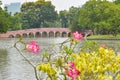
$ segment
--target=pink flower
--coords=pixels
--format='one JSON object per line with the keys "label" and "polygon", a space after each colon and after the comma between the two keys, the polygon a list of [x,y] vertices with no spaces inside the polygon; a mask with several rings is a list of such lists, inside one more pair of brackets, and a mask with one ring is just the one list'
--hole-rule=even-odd
{"label": "pink flower", "polygon": [[83,35],[77,31],[75,31],[74,33],[73,31],[73,36],[75,40],[82,40],[83,39]]}
{"label": "pink flower", "polygon": [[80,71],[76,69],[74,69],[74,74],[76,74],[78,76],[80,73]]}
{"label": "pink flower", "polygon": [[76,78],[80,73],[80,71],[76,69],[68,69],[70,70],[66,69],[66,72],[68,76],[72,78],[72,80],[76,80]]}
{"label": "pink flower", "polygon": [[27,51],[30,52],[37,54],[38,53],[40,49],[38,44],[36,42],[32,41],[33,42],[28,43],[26,46]]}
{"label": "pink flower", "polygon": [[71,68],[75,68],[75,64],[72,62],[69,63],[69,64]]}
{"label": "pink flower", "polygon": [[66,70],[66,74],[70,77],[73,79],[71,80],[76,80],[76,78],[80,73],[80,71],[76,69],[76,67],[74,63],[72,62],[69,63],[70,67],[69,65],[70,68],[64,70]]}
{"label": "pink flower", "polygon": [[72,78],[72,80],[74,80],[74,74],[71,68],[70,70],[66,69],[66,72],[68,76]]}

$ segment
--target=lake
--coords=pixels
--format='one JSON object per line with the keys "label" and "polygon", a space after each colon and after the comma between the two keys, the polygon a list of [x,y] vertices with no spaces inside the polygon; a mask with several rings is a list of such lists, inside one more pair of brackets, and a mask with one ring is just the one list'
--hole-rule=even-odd
{"label": "lake", "polygon": [[[29,65],[17,51],[13,46],[14,44],[18,39],[10,38],[12,39],[0,39],[0,80],[36,80],[34,74],[33,75],[34,71],[33,68]],[[34,40],[40,45],[40,49],[41,49],[40,53],[37,55],[30,53],[24,53],[27,58],[33,63],[35,64],[39,63],[41,59],[41,55],[43,51],[51,47],[51,44],[56,43],[54,44],[60,43],[67,39],[68,38],[33,38],[27,39],[28,38],[24,39],[25,41],[26,42]],[[120,43],[120,41],[116,40],[115,41],[113,40],[98,40],[99,44],[105,44],[110,47],[111,47],[116,51],[120,51],[120,48],[118,46]],[[24,46],[22,45],[17,45],[21,48]]]}

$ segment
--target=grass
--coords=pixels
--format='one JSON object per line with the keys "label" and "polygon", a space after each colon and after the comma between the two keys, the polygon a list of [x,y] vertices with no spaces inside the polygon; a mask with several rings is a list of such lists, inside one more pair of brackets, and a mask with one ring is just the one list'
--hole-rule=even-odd
{"label": "grass", "polygon": [[116,36],[114,36],[110,34],[111,35],[92,35],[87,37],[90,38],[100,38],[98,39],[103,38],[120,38],[120,34],[119,34]]}

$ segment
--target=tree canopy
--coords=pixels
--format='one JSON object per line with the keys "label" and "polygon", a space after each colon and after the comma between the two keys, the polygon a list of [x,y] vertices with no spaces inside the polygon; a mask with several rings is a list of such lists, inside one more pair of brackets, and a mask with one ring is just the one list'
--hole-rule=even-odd
{"label": "tree canopy", "polygon": [[[7,32],[7,31],[9,27],[10,21],[9,20],[9,16],[7,12],[5,11],[0,7],[0,33],[4,33]],[[1,2],[0,1],[0,3],[1,3]]]}
{"label": "tree canopy", "polygon": [[115,0],[115,2],[114,0],[115,4],[120,4],[120,0]]}
{"label": "tree canopy", "polygon": [[117,34],[119,31],[120,33],[120,14],[119,16],[120,12],[120,6],[117,5],[112,2],[111,2],[104,0],[97,0],[99,1],[93,0],[91,0],[87,2],[85,3],[87,4],[83,5],[78,14],[79,15],[78,18],[78,26],[76,27],[83,29],[83,30],[87,30],[91,29],[94,33],[101,34],[110,34],[108,33]]}
{"label": "tree canopy", "polygon": [[40,0],[39,0],[35,2],[27,2],[23,4],[22,3],[21,12],[21,17],[23,22],[22,23],[22,27],[25,28],[36,28],[45,27],[43,26],[47,27],[47,23],[46,25],[47,22],[52,22],[56,20],[57,18],[57,12],[55,10],[55,6],[52,5],[50,1]]}

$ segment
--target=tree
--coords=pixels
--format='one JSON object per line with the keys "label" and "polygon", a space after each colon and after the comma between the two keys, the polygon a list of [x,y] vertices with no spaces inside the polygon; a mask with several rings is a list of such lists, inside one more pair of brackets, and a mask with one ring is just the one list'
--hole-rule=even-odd
{"label": "tree", "polygon": [[[87,2],[81,9],[79,15],[79,19],[78,21],[80,28],[89,29],[90,29],[95,33],[97,32],[98,34],[102,32],[107,33],[111,32],[112,31],[113,33],[116,32],[117,27],[119,27],[120,26],[119,22],[120,24],[119,20],[120,22],[119,18],[120,18],[119,14],[120,14],[119,6],[116,5],[112,2],[111,2],[104,0],[105,1],[99,0],[100,1],[93,0],[91,0]],[[115,31],[113,30],[114,28],[115,30]]]}
{"label": "tree", "polygon": [[[96,2],[98,1],[92,0],[87,2],[86,2],[85,6],[84,4],[79,13],[78,23],[80,27],[80,28],[85,29],[92,29],[94,31],[95,28],[94,23],[98,21],[99,21],[99,19],[96,15],[98,14],[95,9],[96,5],[98,5]],[[99,14],[100,14],[100,13],[99,12]]]}
{"label": "tree", "polygon": [[13,17],[12,15],[10,18],[10,23],[9,30],[18,30],[22,29],[21,26],[21,19],[19,15],[19,13],[15,13]]}
{"label": "tree", "polygon": [[61,11],[60,10],[59,17],[62,27],[66,27],[64,28],[68,27],[68,12],[65,10]]}
{"label": "tree", "polygon": [[22,24],[23,28],[34,28],[45,27],[47,22],[52,22],[56,20],[57,18],[57,11],[56,13],[55,8],[50,1],[40,0],[39,0],[35,2],[29,2],[22,4],[21,10],[21,14],[22,20],[23,21]]}
{"label": "tree", "polygon": [[111,25],[110,31],[115,37],[119,32],[120,34],[120,5],[112,5],[114,6],[110,6],[110,11],[112,14],[111,13],[111,18],[108,19],[110,20],[108,20]]}
{"label": "tree", "polygon": [[35,16],[35,13],[34,2],[27,2],[23,4],[22,4],[21,8],[21,12],[20,14],[22,21],[21,19],[22,23],[22,28],[25,29],[34,27],[34,23],[36,22],[36,17],[37,13]]}
{"label": "tree", "polygon": [[10,22],[8,13],[6,11],[2,10],[1,6],[0,9],[0,33],[4,33],[7,32]]}
{"label": "tree", "polygon": [[39,13],[38,11],[39,16],[38,14],[39,19],[38,19],[40,23],[41,21],[40,26],[42,24],[43,27],[46,27],[46,23],[48,22],[52,22],[56,20],[57,18],[57,12],[55,10],[55,5],[54,7],[50,1],[46,1],[45,3],[45,0],[38,0],[38,2],[36,2],[36,8],[40,9],[38,8],[40,8],[39,6],[41,6],[41,7],[40,11]]}
{"label": "tree", "polygon": [[115,0],[115,2],[114,0],[115,4],[120,4],[120,0]]}
{"label": "tree", "polygon": [[77,28],[78,24],[78,16],[80,8],[72,6],[72,7],[69,8],[68,16],[68,20],[69,28],[73,31],[78,30],[79,31],[81,30]]}
{"label": "tree", "polygon": [[2,5],[2,1],[0,0],[0,7]]}

